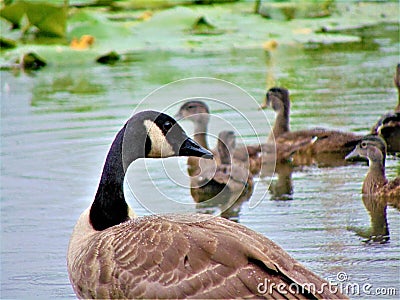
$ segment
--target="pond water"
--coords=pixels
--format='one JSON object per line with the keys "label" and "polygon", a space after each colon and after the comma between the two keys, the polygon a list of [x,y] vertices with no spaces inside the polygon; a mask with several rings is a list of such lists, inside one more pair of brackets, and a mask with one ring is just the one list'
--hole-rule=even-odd
{"label": "pond water", "polygon": [[[68,279],[65,256],[71,231],[79,215],[92,202],[105,156],[116,133],[142,99],[160,86],[182,78],[202,76],[219,78],[234,83],[249,92],[258,102],[262,102],[266,86],[272,82],[290,89],[292,101],[291,128],[295,129],[315,127],[327,127],[366,134],[381,114],[393,109],[398,97],[392,79],[399,56],[398,26],[385,25],[363,31],[364,39],[361,44],[319,48],[296,48],[282,46],[268,56],[263,51],[236,49],[227,52],[189,53],[151,52],[135,54],[133,61],[109,67],[97,65],[88,67],[74,66],[60,68],[48,67],[32,76],[1,72],[1,298],[43,299],[48,298],[75,298]],[[371,292],[378,288],[397,288],[397,296],[381,296],[382,300],[399,296],[400,258],[400,213],[391,207],[386,208],[391,242],[384,244],[367,244],[357,233],[371,228],[370,216],[361,199],[361,186],[368,167],[364,162],[350,165],[320,168],[308,166],[291,173],[293,191],[292,200],[282,201],[272,200],[268,188],[271,178],[256,178],[257,187],[253,196],[263,200],[254,208],[243,202],[238,217],[239,222],[265,235],[280,245],[294,257],[316,273],[326,278],[335,279],[339,272],[346,272],[349,283],[372,285]],[[140,216],[149,213],[133,196],[136,192],[148,193],[151,179],[159,190],[168,195],[179,195],[189,210],[196,211],[188,189],[176,184],[159,171],[162,166],[161,160],[152,160],[146,165],[141,162],[135,163],[128,174],[134,179],[148,170],[152,178],[143,177],[139,185],[125,191],[131,205]],[[248,114],[261,133],[260,139],[266,138],[269,128],[264,122],[265,114],[272,123],[275,116],[272,111],[258,112],[254,104],[233,97],[231,105]],[[210,104],[216,115],[234,124],[238,117],[228,109]],[[399,174],[399,159],[390,156],[387,161],[387,177],[392,178]],[[257,141],[245,123],[236,125],[246,143]],[[169,103],[168,98],[144,103],[151,109],[163,110]],[[170,211],[175,209],[153,197],[151,203],[157,211]],[[177,164],[184,170],[186,159],[166,159]],[[353,298],[377,298],[362,291]],[[188,122],[182,122],[182,126],[190,133],[192,129]],[[220,128],[210,126],[210,131],[217,135]]]}

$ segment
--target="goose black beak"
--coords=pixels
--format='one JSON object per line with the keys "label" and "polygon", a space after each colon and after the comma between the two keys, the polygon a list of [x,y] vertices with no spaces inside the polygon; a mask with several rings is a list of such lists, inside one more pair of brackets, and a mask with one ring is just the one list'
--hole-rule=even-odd
{"label": "goose black beak", "polygon": [[213,154],[209,151],[202,147],[200,145],[190,138],[187,138],[182,145],[179,150],[179,155],[182,156],[194,156],[209,159],[213,159]]}

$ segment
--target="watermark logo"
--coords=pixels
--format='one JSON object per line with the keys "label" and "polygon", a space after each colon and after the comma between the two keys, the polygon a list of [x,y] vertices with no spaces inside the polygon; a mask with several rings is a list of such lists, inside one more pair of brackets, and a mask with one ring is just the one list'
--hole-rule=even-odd
{"label": "watermark logo", "polygon": [[272,294],[277,292],[282,295],[291,294],[305,294],[309,293],[314,294],[321,294],[325,291],[334,294],[338,293],[345,294],[349,296],[374,296],[378,297],[397,296],[399,295],[399,287],[383,286],[377,286],[370,282],[351,282],[349,275],[345,272],[338,272],[333,280],[329,280],[317,286],[315,283],[304,283],[302,286],[295,283],[288,284],[283,282],[279,283],[272,282],[268,279],[264,279],[264,281],[257,284],[257,292],[263,295],[268,294]]}
{"label": "watermark logo", "polygon": [[352,280],[346,272],[341,271],[336,274],[336,281],[330,282],[331,285],[336,287],[341,293],[346,294],[350,296],[360,296],[364,295],[373,296],[394,296],[398,295],[398,287],[382,286],[376,286],[371,282],[366,281],[364,282],[356,282]]}

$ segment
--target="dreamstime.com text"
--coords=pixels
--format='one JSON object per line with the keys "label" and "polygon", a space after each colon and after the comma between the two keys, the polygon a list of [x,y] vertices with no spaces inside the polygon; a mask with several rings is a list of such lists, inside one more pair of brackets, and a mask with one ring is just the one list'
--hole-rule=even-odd
{"label": "dreamstime.com text", "polygon": [[290,284],[282,283],[277,284],[266,279],[258,284],[257,291],[261,294],[272,294],[277,291],[283,295],[287,294],[310,293],[322,293],[326,289],[333,293],[339,292],[346,295],[351,296],[371,295],[376,296],[396,296],[400,294],[397,287],[374,287],[373,284],[367,282],[361,283],[350,282],[347,273],[343,272],[336,273],[336,280],[325,283],[318,287],[312,283],[308,283],[301,286],[294,283]]}

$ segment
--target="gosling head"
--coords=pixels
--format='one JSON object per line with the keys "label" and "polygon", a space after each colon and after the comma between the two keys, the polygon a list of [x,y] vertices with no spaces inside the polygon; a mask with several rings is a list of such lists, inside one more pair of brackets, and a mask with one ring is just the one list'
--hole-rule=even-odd
{"label": "gosling head", "polygon": [[270,107],[276,112],[278,112],[284,109],[288,109],[290,107],[289,92],[286,88],[278,87],[274,87],[270,89],[269,89],[266,95],[265,101],[261,108],[265,108]]}
{"label": "gosling head", "polygon": [[361,157],[366,158],[371,162],[380,162],[385,163],[386,153],[387,146],[384,140],[380,137],[376,135],[365,135],[361,140],[356,146],[353,151],[346,156],[346,159],[357,157]]}
{"label": "gosling head", "polygon": [[202,124],[206,125],[209,121],[209,109],[207,105],[207,104],[202,101],[197,100],[193,100],[185,103],[181,106],[178,112],[175,116],[178,120],[181,119],[187,119],[193,122],[198,124]]}

